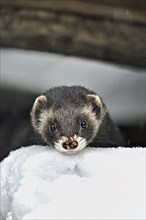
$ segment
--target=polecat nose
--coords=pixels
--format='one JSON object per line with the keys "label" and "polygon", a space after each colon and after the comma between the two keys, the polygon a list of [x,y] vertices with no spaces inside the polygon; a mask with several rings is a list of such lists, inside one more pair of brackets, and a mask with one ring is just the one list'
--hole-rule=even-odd
{"label": "polecat nose", "polygon": [[77,148],[78,144],[77,141],[73,141],[69,140],[64,142],[63,141],[62,145],[64,149],[68,150],[72,150],[76,148]]}

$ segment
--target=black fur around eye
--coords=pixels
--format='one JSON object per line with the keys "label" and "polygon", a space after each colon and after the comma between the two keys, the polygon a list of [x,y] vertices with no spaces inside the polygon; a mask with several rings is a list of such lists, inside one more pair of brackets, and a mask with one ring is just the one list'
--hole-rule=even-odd
{"label": "black fur around eye", "polygon": [[85,129],[88,128],[88,125],[86,121],[84,120],[82,121],[81,122],[81,127]]}
{"label": "black fur around eye", "polygon": [[53,124],[51,124],[50,128],[51,132],[54,132],[56,130],[56,126]]}
{"label": "black fur around eye", "polygon": [[97,115],[100,111],[100,107],[98,106],[94,106],[93,108],[93,112],[97,113]]}

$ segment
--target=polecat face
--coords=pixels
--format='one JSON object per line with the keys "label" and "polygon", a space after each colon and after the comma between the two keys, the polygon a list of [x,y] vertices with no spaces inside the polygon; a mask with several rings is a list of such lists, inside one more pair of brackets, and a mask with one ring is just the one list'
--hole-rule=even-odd
{"label": "polecat face", "polygon": [[90,91],[82,87],[76,86],[70,87],[58,87],[50,90],[45,93],[45,95],[39,96],[35,101],[31,113],[32,124],[35,130],[41,135],[43,139],[48,145],[52,145],[59,151],[68,154],[72,154],[76,153],[86,147],[86,145],[92,141],[97,133],[100,125],[105,114],[106,114],[106,110],[101,100],[97,95]]}

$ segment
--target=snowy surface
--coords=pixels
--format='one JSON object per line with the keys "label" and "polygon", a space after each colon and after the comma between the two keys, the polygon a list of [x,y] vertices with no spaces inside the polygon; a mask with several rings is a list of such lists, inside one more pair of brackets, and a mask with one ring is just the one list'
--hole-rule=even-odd
{"label": "snowy surface", "polygon": [[1,202],[2,219],[24,220],[41,219],[101,219],[113,219],[138,220],[145,219],[145,157],[146,149],[142,148],[125,148],[95,149],[87,148],[76,155],[65,155],[58,152],[54,149],[48,147],[38,146],[30,146],[12,152],[1,164]]}
{"label": "snowy surface", "polygon": [[63,85],[82,85],[95,91],[102,97],[110,112],[112,117],[117,123],[124,124],[132,123],[135,124],[142,124],[145,120],[145,81],[146,79],[145,70],[137,71],[139,70],[109,64],[109,63],[96,60],[81,59],[76,57],[59,55],[51,53],[33,51],[16,49],[1,49],[1,84],[4,86],[13,86],[20,89],[24,89],[34,91],[40,94],[52,87]]}

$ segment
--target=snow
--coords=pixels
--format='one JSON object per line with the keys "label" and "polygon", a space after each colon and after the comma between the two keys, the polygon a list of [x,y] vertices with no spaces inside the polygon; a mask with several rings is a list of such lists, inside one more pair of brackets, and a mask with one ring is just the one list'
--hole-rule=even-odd
{"label": "snow", "polygon": [[53,148],[41,146],[28,146],[30,147],[21,148],[10,153],[10,155],[1,162],[1,209],[2,219],[12,220],[53,219],[111,219],[116,220],[121,219],[129,220],[127,219],[138,220],[145,219],[145,158],[146,148],[110,148],[106,149],[96,148],[87,148],[75,155],[67,155],[60,153]]}

